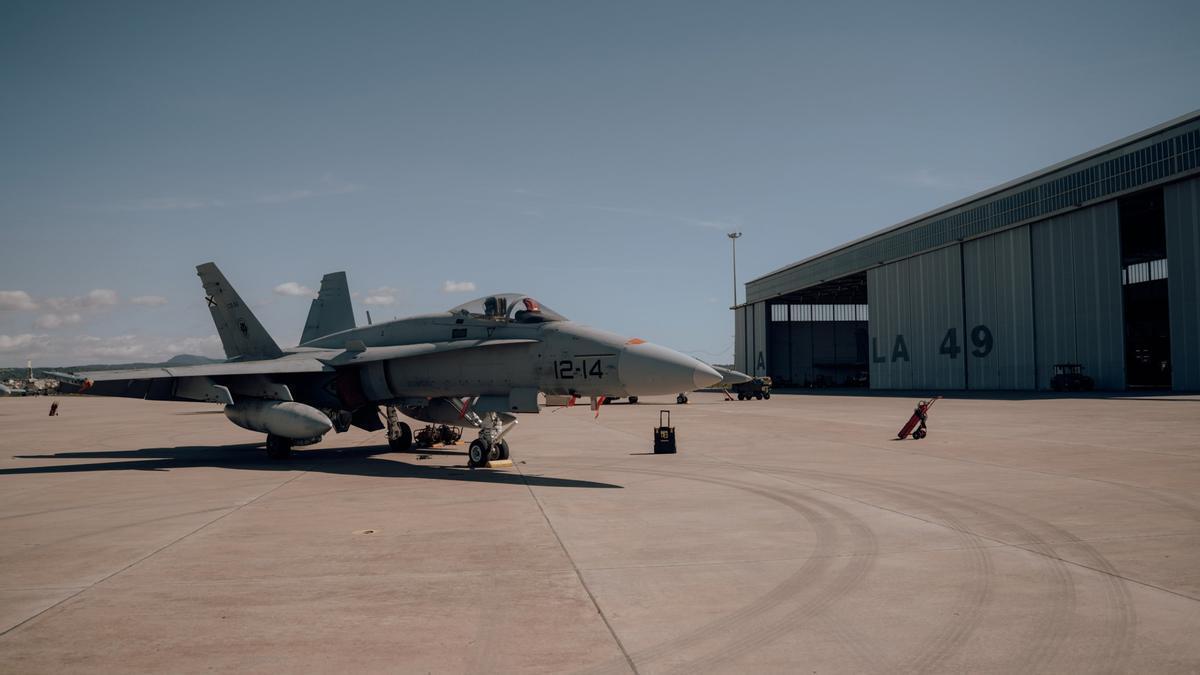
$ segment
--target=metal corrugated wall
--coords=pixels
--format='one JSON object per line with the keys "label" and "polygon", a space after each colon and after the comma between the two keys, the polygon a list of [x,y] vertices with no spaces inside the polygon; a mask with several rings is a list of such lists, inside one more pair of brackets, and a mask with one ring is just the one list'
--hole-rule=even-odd
{"label": "metal corrugated wall", "polygon": [[1167,244],[1169,309],[1171,330],[1172,384],[1175,390],[1200,390],[1200,178],[1169,185],[1164,188],[1164,203]]}
{"label": "metal corrugated wall", "polygon": [[[955,245],[867,271],[869,315],[870,371],[871,387],[881,389],[960,389],[965,387],[962,354],[962,294],[960,245]],[[953,331],[960,353],[953,354],[946,341],[949,331]]]}
{"label": "metal corrugated wall", "polygon": [[1106,203],[1033,224],[1031,230],[1037,371],[1036,384],[1039,389],[1048,389],[1054,363],[1080,362],[1100,389],[1125,389],[1124,346],[1119,227],[1116,201]]}
{"label": "metal corrugated wall", "polygon": [[965,333],[962,339],[967,368],[967,384],[970,389],[1035,389],[1035,361],[1033,299],[1029,226],[1025,226],[963,244],[963,281],[965,300]]}
{"label": "metal corrugated wall", "polygon": [[739,371],[744,372],[748,372],[746,363],[749,350],[747,343],[747,311],[745,306],[736,307],[734,316],[735,328],[734,353],[734,368]]}

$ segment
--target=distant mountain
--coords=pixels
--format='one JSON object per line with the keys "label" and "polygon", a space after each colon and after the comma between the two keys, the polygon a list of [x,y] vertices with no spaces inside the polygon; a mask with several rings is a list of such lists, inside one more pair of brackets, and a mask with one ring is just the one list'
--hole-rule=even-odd
{"label": "distant mountain", "polygon": [[218,359],[212,359],[207,357],[196,355],[181,354],[173,357],[166,362],[165,365],[181,366],[194,365],[203,365],[223,362]]}

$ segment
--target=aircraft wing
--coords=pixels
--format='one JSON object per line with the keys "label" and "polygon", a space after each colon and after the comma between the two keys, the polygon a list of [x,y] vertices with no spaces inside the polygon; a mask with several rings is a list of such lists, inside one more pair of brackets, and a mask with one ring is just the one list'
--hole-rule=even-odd
{"label": "aircraft wing", "polygon": [[295,373],[330,372],[334,370],[317,359],[310,358],[286,358],[258,361],[232,362],[186,366],[168,366],[138,369],[91,371],[77,373],[74,377],[91,380],[95,383],[118,380],[130,380],[208,376],[226,376]]}
{"label": "aircraft wing", "polygon": [[282,358],[174,367],[170,366],[122,370],[88,371],[74,374],[52,373],[63,382],[59,389],[65,393],[84,393],[93,395],[129,397],[157,400],[194,400],[231,403],[235,395],[240,394],[261,398],[292,400],[291,390],[274,378],[283,375],[334,373],[341,369],[385,360],[409,358],[442,352],[537,343],[532,339],[485,339],[422,343],[403,345],[368,347],[350,342],[345,350],[318,349],[296,352]]}
{"label": "aircraft wing", "polygon": [[196,400],[231,403],[232,399],[229,388],[220,385],[212,378],[233,378],[251,381],[262,391],[261,395],[290,400],[291,396],[285,387],[274,385],[270,380],[271,375],[334,372],[334,368],[309,355],[302,354],[276,359],[241,362],[229,362],[178,367],[170,366],[121,370],[87,371],[74,374],[51,373],[61,380],[60,390],[66,393],[84,393],[93,395],[143,398],[153,400]]}

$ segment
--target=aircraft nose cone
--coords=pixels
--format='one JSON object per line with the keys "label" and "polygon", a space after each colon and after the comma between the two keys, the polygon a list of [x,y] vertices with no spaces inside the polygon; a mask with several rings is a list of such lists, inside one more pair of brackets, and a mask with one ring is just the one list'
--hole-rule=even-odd
{"label": "aircraft nose cone", "polygon": [[721,382],[722,377],[716,370],[704,363],[699,362],[693,373],[693,381],[696,389],[711,387]]}
{"label": "aircraft nose cone", "polygon": [[618,375],[628,395],[673,394],[711,386],[721,381],[721,376],[709,366],[691,357],[657,345],[642,342],[628,345],[622,350],[618,366]]}

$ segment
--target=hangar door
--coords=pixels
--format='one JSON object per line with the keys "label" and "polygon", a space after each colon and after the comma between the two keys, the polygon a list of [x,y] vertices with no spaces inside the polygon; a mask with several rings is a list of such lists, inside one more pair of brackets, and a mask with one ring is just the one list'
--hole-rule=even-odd
{"label": "hangar door", "polygon": [[967,386],[972,389],[1031,390],[1035,388],[1035,358],[1032,278],[1029,227],[1021,227],[963,243],[963,282],[965,300],[965,316],[963,354],[967,368]]}
{"label": "hangar door", "polygon": [[1172,387],[1177,390],[1200,390],[1200,284],[1200,178],[1186,181],[1164,187],[1164,203],[1169,271],[1168,284],[1172,363]]}
{"label": "hangar door", "polygon": [[1031,233],[1037,370],[1035,383],[1039,389],[1048,389],[1055,363],[1080,363],[1099,389],[1119,390],[1125,388],[1120,236],[1116,200],[1032,224]]}
{"label": "hangar door", "polygon": [[870,371],[870,387],[881,389],[963,389],[965,385],[961,246],[955,245],[868,270],[867,279],[869,313]]}

